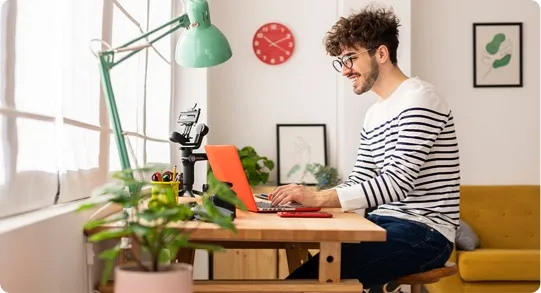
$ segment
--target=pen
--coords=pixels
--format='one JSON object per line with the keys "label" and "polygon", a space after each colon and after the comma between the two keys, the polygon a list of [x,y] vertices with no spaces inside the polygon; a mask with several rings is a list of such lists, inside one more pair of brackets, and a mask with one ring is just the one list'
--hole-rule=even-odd
{"label": "pen", "polygon": [[175,181],[176,179],[177,169],[176,171],[177,167],[175,164],[173,171],[173,176],[172,180]]}

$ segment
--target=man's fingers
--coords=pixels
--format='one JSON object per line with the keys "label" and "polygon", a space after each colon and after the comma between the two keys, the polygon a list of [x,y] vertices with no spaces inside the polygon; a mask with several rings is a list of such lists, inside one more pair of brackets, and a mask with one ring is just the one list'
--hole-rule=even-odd
{"label": "man's fingers", "polygon": [[293,195],[289,194],[282,198],[282,199],[279,203],[278,205],[283,205],[293,201]]}
{"label": "man's fingers", "polygon": [[282,199],[285,195],[284,191],[280,191],[277,193],[273,194],[272,199],[272,205],[277,205]]}
{"label": "man's fingers", "polygon": [[273,201],[274,203],[274,198],[275,198],[280,194],[284,192],[286,190],[288,190],[297,185],[293,184],[287,184],[289,185],[285,185],[277,187],[274,191],[269,194],[269,199]]}

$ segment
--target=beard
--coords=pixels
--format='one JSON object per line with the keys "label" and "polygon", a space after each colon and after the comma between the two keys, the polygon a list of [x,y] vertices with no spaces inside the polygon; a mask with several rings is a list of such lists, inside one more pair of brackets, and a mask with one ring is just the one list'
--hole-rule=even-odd
{"label": "beard", "polygon": [[364,81],[360,88],[356,87],[354,87],[354,93],[358,95],[360,95],[364,93],[369,91],[373,87],[377,80],[379,76],[379,67],[375,58],[375,56],[371,57],[371,62],[370,67],[371,67],[370,71],[364,74],[363,75]]}

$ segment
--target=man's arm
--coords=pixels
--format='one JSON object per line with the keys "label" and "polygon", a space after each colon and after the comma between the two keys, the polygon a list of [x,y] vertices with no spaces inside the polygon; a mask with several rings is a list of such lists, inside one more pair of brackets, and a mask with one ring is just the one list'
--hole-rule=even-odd
{"label": "man's arm", "polygon": [[375,162],[368,144],[367,144],[365,132],[364,127],[361,133],[361,137],[359,147],[357,153],[357,158],[354,166],[352,171],[346,180],[342,183],[334,188],[339,188],[356,185],[360,183],[373,178],[378,175],[377,168]]}
{"label": "man's arm", "polygon": [[344,211],[368,208],[391,202],[403,200],[414,187],[414,182],[432,147],[439,134],[447,123],[449,116],[448,108],[439,100],[431,97],[419,96],[421,97],[406,97],[411,101],[398,116],[396,126],[390,128],[390,133],[397,133],[396,147],[382,170],[380,175],[355,185],[349,186],[341,186],[336,188],[336,197]]}
{"label": "man's arm", "polygon": [[325,208],[340,208],[341,206],[340,199],[339,201],[338,195],[335,189],[333,188],[334,189],[329,189],[316,192],[316,205],[314,206]]}

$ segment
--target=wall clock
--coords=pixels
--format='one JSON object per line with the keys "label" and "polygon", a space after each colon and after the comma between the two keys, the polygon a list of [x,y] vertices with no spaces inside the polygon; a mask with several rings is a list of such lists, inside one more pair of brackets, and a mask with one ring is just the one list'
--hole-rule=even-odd
{"label": "wall clock", "polygon": [[273,22],[262,25],[256,32],[253,38],[253,50],[258,59],[263,62],[270,65],[278,65],[287,61],[293,53],[295,46],[295,42],[294,37],[289,28],[282,24]]}

